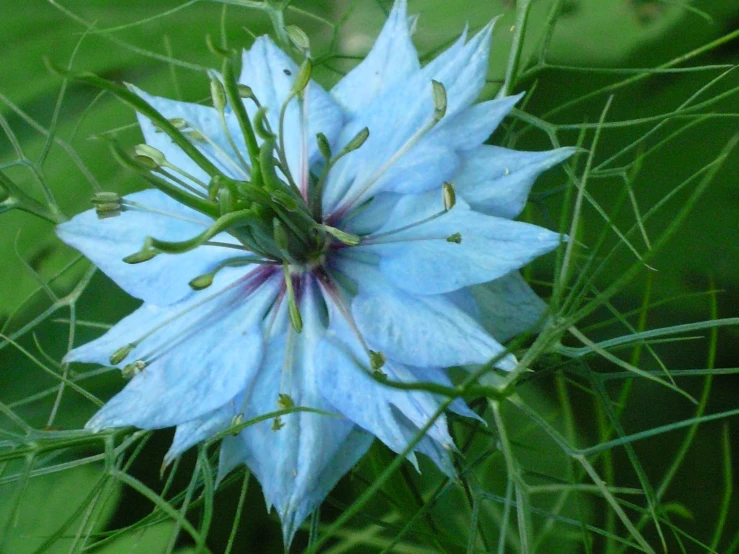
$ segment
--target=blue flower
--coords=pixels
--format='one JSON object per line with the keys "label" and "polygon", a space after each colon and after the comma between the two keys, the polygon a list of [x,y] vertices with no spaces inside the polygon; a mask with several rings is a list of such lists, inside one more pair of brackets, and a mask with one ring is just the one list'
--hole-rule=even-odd
{"label": "blue flower", "polygon": [[[492,25],[468,40],[467,34],[423,68],[410,39],[405,1],[398,0],[368,57],[328,92],[307,79],[309,63],[299,67],[266,37],[259,37],[243,57],[239,82],[244,107],[234,106],[226,75],[212,74],[214,108],[137,94],[169,121],[138,115],[146,143],[136,148],[138,163],[148,163],[151,182],[159,187],[123,197],[118,217],[97,217],[101,210],[85,212],[57,228],[60,238],[86,255],[128,293],[144,301],[142,306],[99,338],[68,353],[67,360],[117,366],[131,381],[87,423],[92,430],[129,426],[148,429],[177,426],[167,461],[233,424],[294,406],[317,410],[295,412],[249,426],[221,442],[219,477],[245,463],[261,483],[268,506],[278,509],[287,545],[300,525],[377,438],[400,453],[437,410],[442,400],[431,393],[384,387],[373,372],[395,381],[451,384],[445,367],[498,361],[498,367],[510,371],[517,362],[499,343],[526,328],[542,314],[541,302],[517,274],[519,268],[560,244],[559,234],[516,220],[537,175],[571,155],[572,148],[536,153],[520,152],[482,144],[521,96],[474,103],[485,82]],[[453,443],[444,417],[438,418],[408,457],[415,465],[417,452],[428,456],[444,473],[453,474]],[[462,415],[473,415],[460,400],[450,407]]]}

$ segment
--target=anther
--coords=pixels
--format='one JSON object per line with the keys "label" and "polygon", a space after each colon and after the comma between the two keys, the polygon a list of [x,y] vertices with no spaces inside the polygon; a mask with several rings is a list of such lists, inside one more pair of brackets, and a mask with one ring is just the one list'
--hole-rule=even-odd
{"label": "anther", "polygon": [[279,409],[284,410],[289,409],[295,407],[295,404],[293,400],[290,395],[283,393],[279,393],[277,403]]}
{"label": "anther", "polygon": [[328,140],[326,136],[322,133],[318,133],[316,136],[318,146],[321,154],[327,164],[331,158],[332,154],[330,145]]}
{"label": "anther", "polygon": [[120,195],[114,192],[98,192],[93,195],[91,202],[94,206],[97,215],[99,219],[102,219],[119,216],[124,209],[122,199]]}
{"label": "anther", "polygon": [[356,134],[344,147],[340,152],[338,157],[342,157],[342,156],[360,148],[366,141],[370,134],[368,127],[365,127]]}
{"label": "anther", "polygon": [[134,147],[135,154],[134,159],[139,162],[151,167],[153,169],[157,169],[166,164],[166,158],[161,151],[146,144],[139,144]]}
{"label": "anther", "polygon": [[254,99],[255,97],[252,88],[246,85],[242,84],[237,85],[238,92],[240,97],[246,99]]}
{"label": "anther", "polygon": [[142,360],[138,360],[127,365],[121,370],[121,374],[124,379],[129,380],[131,379],[140,373],[147,367],[147,363]]}
{"label": "anther", "polygon": [[301,95],[309,83],[312,73],[312,64],[308,58],[306,58],[301,65],[298,73],[292,86],[292,94]]}
{"label": "anther", "polygon": [[123,262],[130,264],[136,264],[145,262],[150,260],[159,254],[160,251],[152,247],[152,241],[151,237],[146,237],[143,248],[140,251],[123,258]]}
{"label": "anther", "polygon": [[284,29],[286,29],[288,36],[295,47],[305,53],[310,50],[310,42],[308,37],[302,29],[295,25],[289,25]]}
{"label": "anther", "polygon": [[387,360],[386,356],[381,352],[377,351],[369,350],[370,366],[375,371],[379,371],[385,364]]}
{"label": "anther", "polygon": [[221,112],[225,109],[227,101],[225,91],[221,82],[215,77],[211,77],[210,84],[210,89],[212,101],[214,106],[217,111]]}
{"label": "anther", "polygon": [[109,361],[111,365],[116,365],[122,362],[131,352],[137,345],[134,343],[130,343],[118,349],[110,356]]}
{"label": "anther", "polygon": [[193,289],[197,291],[202,290],[212,285],[215,275],[214,273],[208,273],[196,277],[189,281],[189,286]]}
{"label": "anther", "polygon": [[436,122],[440,121],[446,113],[447,107],[447,100],[446,89],[442,83],[434,80],[432,80],[432,90],[434,103],[435,107],[434,112],[434,118]]}
{"label": "anther", "polygon": [[318,226],[318,227],[332,236],[344,244],[348,246],[358,246],[361,242],[361,238],[360,236],[345,232],[341,230],[334,227],[327,225],[323,224]]}
{"label": "anther", "polygon": [[445,182],[442,187],[442,195],[444,207],[445,211],[449,211],[455,206],[456,202],[456,195],[453,183]]}
{"label": "anther", "polygon": [[[239,413],[232,417],[230,427],[239,427],[243,423],[244,417],[244,413]],[[232,434],[235,436],[240,433],[242,429],[239,428],[232,431]]]}

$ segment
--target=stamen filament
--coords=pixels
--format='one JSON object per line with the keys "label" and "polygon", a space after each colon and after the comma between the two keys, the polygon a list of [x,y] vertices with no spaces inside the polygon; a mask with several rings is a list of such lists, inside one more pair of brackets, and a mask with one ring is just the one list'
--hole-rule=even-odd
{"label": "stamen filament", "polygon": [[200,198],[204,199],[208,198],[206,194],[190,185],[190,184],[169,172],[166,172],[160,169],[152,170],[152,173],[156,173],[163,176],[168,179],[170,179],[194,195]]}
{"label": "stamen filament", "polygon": [[364,237],[362,241],[363,244],[374,244],[378,243],[376,239],[386,237],[423,225],[432,221],[446,214],[447,210],[443,210],[428,217],[413,223],[385,232]]}
{"label": "stamen filament", "polygon": [[209,223],[205,221],[187,217],[182,215],[162,210],[154,209],[134,201],[131,201],[123,198],[121,204],[128,208],[127,209],[160,215],[174,219],[207,227]]}
{"label": "stamen filament", "polygon": [[[230,291],[246,284],[248,290],[245,290],[245,297],[254,293],[259,287],[263,285],[273,271],[271,268],[258,267],[238,279],[233,283],[214,293],[209,295],[185,309],[171,316],[148,331],[131,344],[138,346],[145,340],[171,323]],[[183,331],[178,338],[170,343],[158,347],[138,357],[138,360],[150,365],[187,339],[191,335],[193,330],[202,325],[213,316],[222,316],[222,309],[221,305],[216,305],[200,317]],[[266,275],[263,279],[255,283],[261,275]]]}
{"label": "stamen filament", "polygon": [[223,162],[224,161],[243,177],[248,180],[249,174],[221,148],[218,144],[213,141],[213,139],[206,134],[200,129],[188,121],[188,125],[192,130],[197,132],[215,151],[219,155],[219,159]]}
{"label": "stamen filament", "polygon": [[161,166],[174,171],[175,171],[184,177],[190,180],[207,191],[208,189],[208,185],[184,170],[172,164],[167,160]]}
{"label": "stamen filament", "polygon": [[342,204],[330,217],[332,219],[341,217],[347,211],[355,204],[363,200],[363,197],[374,184],[380,179],[382,175],[419,142],[423,137],[427,133],[442,119],[446,112],[446,94],[442,84],[432,80],[435,108],[432,117],[427,123],[423,125],[402,145],[398,151],[385,162],[367,181],[362,187]]}

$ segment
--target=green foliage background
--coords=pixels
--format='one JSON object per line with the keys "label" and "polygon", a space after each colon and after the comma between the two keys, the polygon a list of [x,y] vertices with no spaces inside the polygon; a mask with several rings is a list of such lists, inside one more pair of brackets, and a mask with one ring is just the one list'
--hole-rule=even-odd
{"label": "green foliage background", "polygon": [[[548,122],[560,143],[592,148],[594,135],[600,132],[582,211],[578,213],[576,265],[587,267],[593,282],[583,293],[591,298],[621,276],[637,259],[618,234],[636,225],[627,241],[642,254],[690,203],[691,216],[618,296],[576,324],[594,341],[677,324],[738,316],[739,153],[730,153],[700,200],[690,199],[695,186],[680,185],[716,158],[739,129],[739,73],[730,70],[739,63],[739,7],[734,0],[703,0],[690,3],[629,0],[566,0],[554,26],[548,20],[554,1],[534,0],[525,33],[519,90],[532,91],[525,105],[492,140],[526,150],[552,148],[550,136],[530,123]],[[189,522],[200,530],[205,515],[210,521],[207,549],[222,553],[233,540],[233,552],[281,552],[277,520],[266,514],[258,487],[237,473],[209,501],[192,478],[208,462],[191,452],[169,482],[158,473],[171,432],[81,440],[74,447],[17,457],[1,456],[11,434],[47,428],[62,432],[81,428],[96,406],[121,387],[120,377],[107,372],[77,373],[58,364],[70,343],[81,344],[133,309],[137,304],[55,238],[52,226],[17,210],[0,216],[0,553],[85,551],[89,544],[99,553],[195,551],[197,541],[179,530]],[[208,82],[201,70],[220,64],[204,39],[228,34],[230,47],[248,47],[252,35],[273,31],[269,19],[260,11],[215,2],[78,0],[18,3],[0,0],[0,114],[0,168],[12,181],[42,201],[40,182],[47,183],[67,217],[87,208],[95,187],[124,193],[142,188],[142,182],[122,169],[95,135],[115,131],[125,145],[141,141],[132,113],[114,98],[61,78],[45,68],[44,58],[114,80],[131,82],[157,95],[193,101],[206,100]],[[554,428],[582,447],[677,422],[688,422],[685,428],[615,445],[594,462],[608,483],[617,487],[634,522],[645,508],[645,481],[658,491],[674,460],[680,462],[659,504],[664,544],[657,526],[646,522],[643,537],[656,552],[733,552],[739,549],[739,510],[730,501],[733,483],[731,448],[739,436],[732,418],[697,426],[697,416],[737,409],[739,343],[736,327],[692,328],[687,340],[649,346],[639,343],[614,354],[645,371],[670,368],[683,391],[701,401],[697,405],[659,383],[601,377],[621,371],[602,356],[566,361],[562,350],[538,361],[544,370],[519,385],[520,398]],[[497,529],[505,515],[506,467],[503,457],[490,455],[460,483],[447,483],[427,464],[421,476],[405,465],[349,523],[337,530],[323,552],[497,552]],[[317,80],[329,86],[369,48],[385,16],[389,2],[294,1],[285,18],[306,30],[320,59]],[[629,538],[602,492],[571,488],[569,494],[536,496],[534,517],[538,552],[619,552],[618,541],[608,541],[605,532]],[[517,15],[513,1],[410,0],[410,12],[420,14],[415,37],[419,52],[431,55],[457,36],[467,22],[474,30],[499,14],[486,94],[495,94],[504,79]],[[527,482],[547,486],[580,481],[571,459],[534,420],[506,404],[502,413]],[[563,169],[555,169],[538,181],[527,217],[555,229],[576,196]],[[323,508],[319,533],[379,476],[395,457],[378,446],[344,482]],[[140,486],[159,491],[165,483],[172,495],[181,492],[194,506],[185,520],[154,506]],[[458,440],[470,439],[469,453],[481,453],[498,439],[492,427],[471,433],[468,424],[457,423]],[[544,297],[552,295],[552,275],[561,268],[550,258],[528,273]],[[104,442],[131,445],[130,467],[105,468]],[[650,208],[673,193],[669,205],[649,219],[642,234],[637,227]],[[589,255],[600,261],[612,248],[616,252],[602,271],[594,274]],[[60,374],[85,388],[68,387],[56,403]],[[523,551],[512,521],[508,549]],[[543,65],[536,65],[541,43],[552,32]],[[609,409],[616,410],[621,427],[610,434]],[[674,71],[655,69],[685,55]],[[582,177],[586,153],[571,166]],[[624,551],[649,551],[630,539]],[[307,532],[296,540],[295,552],[307,546]],[[678,370],[702,370],[697,376],[679,378]],[[706,86],[685,111],[680,105]],[[243,502],[242,516],[234,527],[234,511]],[[584,346],[570,337],[565,346]],[[595,249],[605,229],[606,241]]]}

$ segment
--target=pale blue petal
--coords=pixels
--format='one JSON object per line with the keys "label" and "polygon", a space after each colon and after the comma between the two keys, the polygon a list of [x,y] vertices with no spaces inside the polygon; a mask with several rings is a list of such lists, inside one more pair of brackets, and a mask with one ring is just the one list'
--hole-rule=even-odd
{"label": "pale blue petal", "polygon": [[[310,164],[317,162],[321,158],[315,137],[320,131],[333,143],[344,122],[344,115],[342,110],[325,90],[315,82],[311,82],[305,91],[304,108],[307,113],[308,126],[305,130],[298,100],[293,98],[286,110],[283,133],[287,161],[293,176],[298,183],[302,176],[307,176],[308,166],[305,164],[303,146]],[[262,106],[267,108],[267,119],[273,131],[279,133],[280,114],[284,103],[288,97],[298,72],[298,66],[265,35],[256,39],[252,47],[243,53],[241,77],[238,82],[249,86]],[[244,100],[247,111],[252,119],[258,109],[252,101]]]}
{"label": "pale blue petal", "polygon": [[[218,112],[213,107],[167,99],[151,95],[131,85],[130,89],[138,95],[167,119],[182,118],[194,129],[210,140],[192,140],[193,145],[211,161],[217,168],[230,177],[243,180],[246,176],[245,171],[229,142]],[[138,113],[138,121],[147,144],[161,151],[171,164],[183,170],[207,185],[211,178],[172,141],[167,134],[157,129],[149,119]],[[226,124],[233,141],[243,158],[247,159],[244,140],[238,122],[232,113],[226,113]],[[180,178],[184,178],[179,174],[166,170]],[[189,182],[197,188],[197,184]]]}
{"label": "pale blue petal", "polygon": [[164,464],[168,465],[188,449],[202,441],[206,440],[218,433],[226,429],[231,425],[236,412],[234,402],[230,401],[219,408],[213,411],[187,422],[177,425],[172,444],[164,459]]}
{"label": "pale blue petal", "polygon": [[456,116],[444,118],[434,132],[449,138],[450,145],[458,152],[466,151],[478,147],[489,138],[503,119],[523,96],[522,93],[517,95],[505,97],[479,103],[460,111]]}
{"label": "pale blue petal", "polygon": [[[452,388],[453,384],[448,374],[448,369],[437,367],[416,367],[408,366],[409,371],[412,373],[416,382],[428,382]],[[448,406],[450,411],[462,416],[472,418],[484,423],[484,420],[469,408],[462,398],[457,398]],[[445,400],[445,396],[437,395],[439,401]]]}
{"label": "pale blue petal", "polygon": [[493,24],[490,23],[466,44],[463,43],[466,31],[458,41],[423,68],[423,73],[430,78],[442,83],[446,89],[448,102],[447,113],[453,114],[475,101],[485,85],[488,66],[489,55]]}
{"label": "pale blue petal", "polygon": [[296,506],[294,511],[282,515],[282,528],[284,544],[289,546],[296,532],[309,515],[313,512],[328,495],[340,479],[355,466],[368,450],[374,440],[373,436],[357,427],[353,427],[350,432],[332,452],[330,462],[325,464],[322,471],[313,477],[312,481],[307,482],[304,497]]}
{"label": "pale blue petal", "polygon": [[514,271],[492,282],[470,288],[479,306],[481,324],[499,341],[504,342],[521,333],[537,331],[536,324],[540,323],[546,311],[547,306],[526,283],[518,272]]}
{"label": "pale blue petal", "polygon": [[[252,381],[260,365],[263,349],[262,318],[273,302],[279,286],[278,280],[273,278],[252,292],[238,285],[202,306],[192,300],[164,309],[146,305],[117,325],[103,337],[70,353],[69,360],[91,361],[105,351],[102,344],[116,342],[118,347],[126,345],[163,320],[190,307],[196,307],[167,324],[136,348],[126,360],[154,358],[151,364],[138,374],[89,421],[86,427],[95,431],[107,428],[133,426],[145,429],[156,429],[184,423],[221,407]],[[146,309],[155,314],[149,321],[144,317]],[[200,300],[209,293],[206,289],[197,295]],[[136,322],[140,324],[135,335],[131,325]]]}
{"label": "pale blue petal", "polygon": [[531,188],[536,178],[544,171],[563,161],[576,152],[577,148],[562,148],[541,152],[525,152],[485,145],[462,155],[462,164],[453,180],[458,194],[476,210],[491,215],[512,219],[519,215],[524,207]]}
{"label": "pale blue petal", "polygon": [[[393,286],[378,272],[366,264],[345,258],[336,266],[348,277],[358,283],[359,293],[352,302],[352,314],[362,335],[371,349],[382,352],[389,358],[404,364],[424,367],[453,366],[487,362],[504,352],[504,348],[489,335],[476,321],[443,295],[416,296]],[[496,366],[511,370],[515,365],[515,359],[510,355],[506,355]]]}
{"label": "pale blue petal", "polygon": [[343,230],[361,236],[371,234],[378,231],[387,221],[390,216],[392,209],[402,195],[391,193],[380,193],[354,210],[350,212],[343,218],[339,227]]}
{"label": "pale blue petal", "polygon": [[359,149],[345,156],[332,168],[326,183],[324,198],[325,213],[343,212],[349,204],[360,205],[364,200],[383,192],[410,194],[421,193],[437,187],[454,176],[461,162],[459,153],[478,147],[486,140],[519,99],[521,95],[484,102],[461,110],[456,114],[447,114],[439,123],[419,135],[432,118],[433,106],[430,83],[420,72],[391,98],[382,98],[384,102],[371,106],[354,121],[345,127],[339,139],[340,144],[347,142],[366,126],[370,132],[369,138]]}
{"label": "pale blue petal", "polygon": [[[471,210],[459,201],[452,210],[428,222],[386,237],[387,243],[371,245],[371,237],[361,249],[368,249],[380,256],[380,269],[389,280],[402,289],[417,294],[441,294],[493,280],[522,267],[537,257],[556,248],[561,242],[560,235],[534,225],[481,214]],[[406,196],[399,200],[389,220],[380,231],[388,232],[438,212],[440,202],[434,193],[421,196]],[[445,239],[454,233],[461,233],[461,245]]]}
{"label": "pale blue petal", "polygon": [[[141,204],[153,211],[126,210],[118,217],[99,219],[95,210],[89,210],[56,227],[57,234],[66,243],[79,250],[130,295],[161,306],[173,303],[191,294],[192,290],[188,283],[192,278],[211,271],[223,260],[234,257],[237,250],[212,246],[202,246],[190,252],[175,255],[161,254],[150,260],[139,264],[130,264],[123,262],[123,258],[141,250],[147,236],[170,241],[179,241],[191,238],[201,233],[213,223],[211,219],[177,202],[158,190],[147,190],[126,196],[127,200]],[[213,239],[223,242],[235,243],[235,239],[223,232]]]}
{"label": "pale blue petal", "polygon": [[[482,103],[460,111],[456,116],[448,115],[394,163],[385,169],[363,196],[365,198],[382,191],[406,194],[417,194],[439,187],[444,181],[452,181],[461,164],[461,155],[471,149],[477,149],[488,138],[518,100],[520,95]],[[348,191],[348,196],[357,192],[361,187],[354,185]],[[359,171],[356,184],[360,184],[366,175]],[[387,152],[388,160],[395,153]]]}
{"label": "pale blue petal", "polygon": [[401,82],[420,68],[416,51],[411,41],[407,15],[406,0],[397,0],[384,26],[373,47],[361,63],[351,70],[330,92],[352,117],[365,108],[375,97]]}
{"label": "pale blue petal", "polygon": [[[329,336],[319,344],[315,354],[315,363],[322,387],[321,392],[337,411],[378,438],[396,453],[402,452],[408,444],[431,419],[440,406],[439,399],[424,391],[403,391],[382,385],[371,378],[369,364],[364,361],[367,357],[356,338],[352,335],[341,315],[335,314],[332,318]],[[421,446],[428,442],[437,442],[446,452],[455,448],[447,429],[446,420],[443,415],[437,419],[414,449],[423,452],[427,451],[436,457],[437,449]],[[382,369],[390,380],[408,383],[419,381],[410,369],[389,359]],[[415,466],[416,460],[413,451],[407,457]],[[435,459],[443,470],[446,466]]]}
{"label": "pale blue petal", "polygon": [[[282,521],[287,543],[305,517],[317,507],[342,475],[365,451],[370,441],[353,436],[355,427],[352,422],[343,417],[305,412],[299,412],[281,417],[284,427],[276,431],[272,430],[273,421],[264,421],[245,428],[241,433],[244,443],[242,456],[261,484],[268,506],[275,506]],[[321,396],[323,385],[317,376],[313,363],[313,353],[323,328],[320,321],[313,286],[309,283],[305,289],[301,308],[304,324],[302,333],[296,334],[286,321],[284,303],[272,333],[259,374],[249,391],[242,407],[245,421],[279,409],[277,402],[279,393],[288,394],[296,406],[307,407],[335,414],[334,408]],[[335,465],[335,456],[340,456],[344,461]]]}

